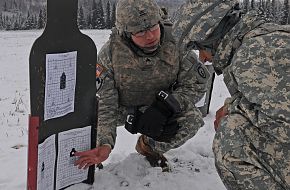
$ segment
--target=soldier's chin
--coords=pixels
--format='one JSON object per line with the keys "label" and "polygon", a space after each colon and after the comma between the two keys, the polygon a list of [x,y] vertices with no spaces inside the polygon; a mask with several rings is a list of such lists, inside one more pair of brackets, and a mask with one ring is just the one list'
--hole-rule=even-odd
{"label": "soldier's chin", "polygon": [[158,46],[158,44],[156,44],[156,45],[148,47],[147,47],[142,48],[148,52],[153,52],[157,50]]}

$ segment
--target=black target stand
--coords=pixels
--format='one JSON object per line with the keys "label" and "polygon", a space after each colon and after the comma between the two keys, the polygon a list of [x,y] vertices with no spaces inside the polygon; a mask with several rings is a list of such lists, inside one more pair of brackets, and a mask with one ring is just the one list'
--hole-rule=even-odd
{"label": "black target stand", "polygon": [[29,118],[29,137],[27,190],[36,190],[44,189],[49,190],[62,189],[73,184],[81,182],[91,184],[94,182],[94,166],[89,167],[87,171],[80,172],[73,167],[73,164],[76,159],[73,152],[93,149],[96,145],[97,108],[96,89],[96,66],[97,52],[95,44],[90,38],[79,31],[77,24],[77,20],[78,0],[47,0],[47,23],[44,32],[34,43],[31,50],[29,60],[30,82],[30,92],[31,114]]}

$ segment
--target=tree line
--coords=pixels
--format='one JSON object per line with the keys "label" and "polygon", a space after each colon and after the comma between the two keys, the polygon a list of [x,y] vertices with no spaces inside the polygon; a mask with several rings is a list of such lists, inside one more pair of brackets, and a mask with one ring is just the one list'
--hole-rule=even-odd
{"label": "tree line", "polygon": [[[110,29],[114,26],[116,18],[116,1],[112,2],[109,0],[103,6],[103,0],[92,0],[89,7],[84,7],[81,4],[78,9],[78,13],[77,22],[80,29]],[[17,10],[17,6],[19,7],[16,0],[8,6],[6,2],[5,2],[0,13],[0,30],[20,30],[41,29],[45,27],[46,19],[46,10],[43,6],[37,14],[29,11],[25,14]],[[274,21],[279,24],[290,24],[289,4],[289,0],[243,0],[242,3],[243,9],[247,11],[258,8],[266,13],[266,16],[270,18]],[[166,5],[170,10],[170,4],[167,3]]]}
{"label": "tree line", "polygon": [[[92,2],[89,11],[85,11],[83,6],[78,6],[78,11],[77,22],[80,29],[110,29],[114,26],[115,20],[116,4],[114,1],[112,4],[110,0],[107,1],[106,5],[103,6],[103,0],[92,0]],[[45,7],[41,8],[37,14],[28,11],[26,15],[18,11],[15,7],[17,7],[17,3],[9,9],[5,1],[3,11],[0,12],[0,30],[20,30],[43,29],[45,26],[46,20],[46,16],[47,16]]]}
{"label": "tree line", "polygon": [[257,9],[257,8],[264,12],[264,14],[267,18],[271,19],[275,23],[284,25],[286,24],[290,24],[290,15],[289,13],[290,9],[289,4],[289,0],[243,0],[242,4],[245,11],[248,11],[253,9]]}
{"label": "tree line", "polygon": [[77,20],[79,28],[82,29],[110,29],[114,26],[116,18],[116,2],[111,3],[111,2],[112,1],[108,0],[105,6],[103,6],[103,2],[104,1],[100,0],[97,2],[94,0],[92,2],[92,7],[86,15],[82,6],[79,7],[78,12],[78,16]]}

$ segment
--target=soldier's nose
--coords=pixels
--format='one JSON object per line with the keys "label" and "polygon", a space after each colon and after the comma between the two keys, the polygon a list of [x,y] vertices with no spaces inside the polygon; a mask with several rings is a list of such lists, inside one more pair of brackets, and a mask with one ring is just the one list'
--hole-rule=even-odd
{"label": "soldier's nose", "polygon": [[153,33],[149,30],[145,32],[147,33],[144,35],[146,35],[146,39],[152,39],[154,37]]}

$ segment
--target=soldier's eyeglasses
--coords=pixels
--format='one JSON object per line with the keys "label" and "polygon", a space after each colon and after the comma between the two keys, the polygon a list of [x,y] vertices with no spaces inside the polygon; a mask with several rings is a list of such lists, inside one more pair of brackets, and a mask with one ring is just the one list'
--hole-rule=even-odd
{"label": "soldier's eyeglasses", "polygon": [[151,27],[146,30],[135,33],[132,33],[132,35],[134,35],[136,37],[141,37],[145,36],[146,32],[151,31],[152,32],[157,30],[158,28],[159,30],[159,24],[157,24]]}

